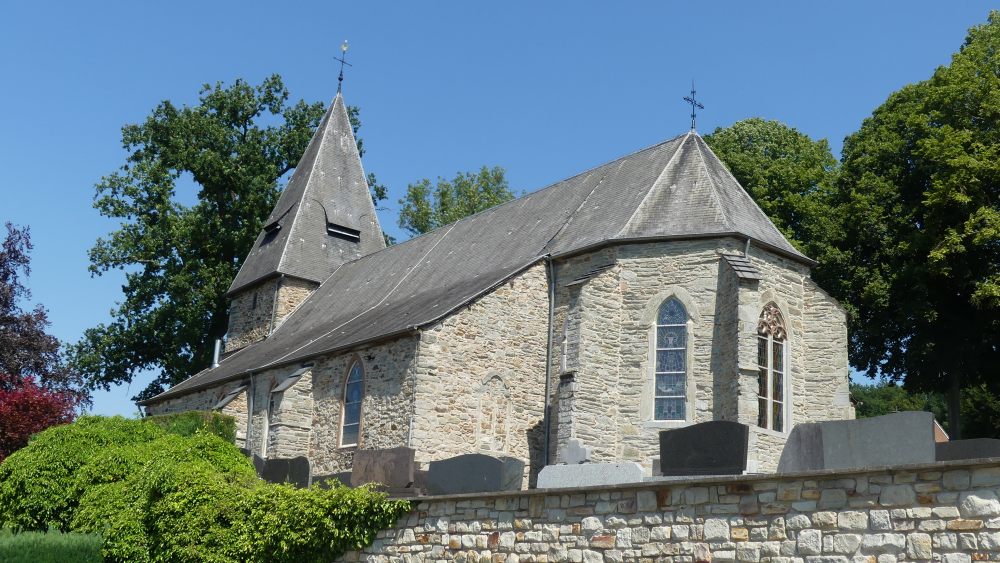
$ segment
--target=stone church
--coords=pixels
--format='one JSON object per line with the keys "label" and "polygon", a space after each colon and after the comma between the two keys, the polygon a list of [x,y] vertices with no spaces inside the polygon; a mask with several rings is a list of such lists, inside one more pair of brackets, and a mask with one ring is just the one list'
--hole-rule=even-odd
{"label": "stone church", "polygon": [[411,446],[421,463],[465,453],[486,452],[522,458],[534,476],[545,465],[559,462],[560,447],[573,437],[592,449],[594,461],[637,461],[649,470],[658,451],[658,431],[710,420],[737,421],[751,426],[750,470],[772,471],[793,424],[854,417],[848,394],[847,334],[844,309],[810,279],[811,260],[792,247],[695,131],[626,155],[534,192],[394,246],[386,247],[341,94],[337,94],[230,289],[230,321],[221,361],[144,403],[149,414],[213,408],[237,417],[237,443],[264,457],[308,456],[316,475],[349,470],[355,450]]}

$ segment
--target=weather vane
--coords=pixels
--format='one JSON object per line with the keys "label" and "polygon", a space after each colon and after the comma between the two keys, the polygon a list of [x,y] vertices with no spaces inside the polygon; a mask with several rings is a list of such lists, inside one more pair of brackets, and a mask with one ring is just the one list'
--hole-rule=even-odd
{"label": "weather vane", "polygon": [[344,77],[343,71],[345,65],[352,66],[351,64],[346,62],[346,54],[348,50],[348,41],[344,40],[340,47],[341,52],[342,54],[340,58],[334,58],[341,63],[339,76],[338,79],[338,93],[340,93],[342,89],[342,84]]}
{"label": "weather vane", "polygon": [[694,82],[692,80],[692,88],[689,96],[684,97],[683,100],[687,102],[691,105],[692,112],[691,113],[691,131],[695,131],[696,127],[696,109],[704,109],[704,107],[701,103],[697,102],[695,97],[696,93]]}

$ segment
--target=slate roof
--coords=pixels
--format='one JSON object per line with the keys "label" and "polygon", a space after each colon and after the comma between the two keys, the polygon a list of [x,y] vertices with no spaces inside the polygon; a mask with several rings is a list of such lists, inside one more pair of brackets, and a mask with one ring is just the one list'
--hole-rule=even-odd
{"label": "slate roof", "polygon": [[[343,97],[338,93],[322,120],[248,256],[227,292],[231,295],[248,286],[274,275],[283,274],[319,283],[329,277],[339,265],[385,248],[385,243],[366,181]],[[328,222],[360,232],[360,243],[328,235],[327,229]]]}
{"label": "slate roof", "polygon": [[692,132],[634,153],[529,194],[396,245],[343,264],[266,339],[226,357],[216,368],[203,371],[146,402],[152,403],[277,366],[296,365],[319,354],[349,349],[358,345],[404,333],[435,322],[547,256],[556,258],[614,242],[729,236],[753,239],[753,243],[809,265],[813,262],[793,248],[696,133]]}

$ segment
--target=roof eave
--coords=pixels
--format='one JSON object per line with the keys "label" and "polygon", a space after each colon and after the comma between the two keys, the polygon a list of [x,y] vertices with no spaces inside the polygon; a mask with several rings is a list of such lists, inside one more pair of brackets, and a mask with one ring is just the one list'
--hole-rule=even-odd
{"label": "roof eave", "polygon": [[753,245],[763,248],[771,252],[813,268],[818,262],[808,257],[776,246],[739,232],[720,232],[716,233],[690,234],[684,235],[666,235],[642,237],[627,237],[607,239],[584,246],[553,254],[553,259],[562,259],[610,246],[622,244],[674,241],[726,238],[735,238],[741,240],[751,239]]}

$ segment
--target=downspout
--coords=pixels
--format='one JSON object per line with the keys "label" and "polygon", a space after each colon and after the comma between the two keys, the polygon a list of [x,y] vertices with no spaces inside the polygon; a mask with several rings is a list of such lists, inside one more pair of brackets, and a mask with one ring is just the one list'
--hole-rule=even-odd
{"label": "downspout", "polygon": [[272,304],[272,311],[269,328],[267,335],[268,336],[273,333],[276,317],[276,309],[277,305],[278,297],[283,280],[285,278],[285,274],[281,274],[276,283],[276,287],[274,293]]}
{"label": "downspout", "polygon": [[253,427],[254,405],[255,389],[255,379],[252,371],[249,375],[248,397],[247,406],[248,410],[247,417],[246,442],[246,449],[253,454],[252,441],[253,435],[252,431]]}
{"label": "downspout", "polygon": [[543,467],[548,465],[549,461],[550,426],[551,418],[550,409],[551,405],[550,397],[552,354],[555,294],[555,285],[554,266],[550,254],[546,259],[548,282],[548,295],[549,299],[548,310],[548,321],[546,355],[544,413],[543,427],[544,431],[543,442]]}
{"label": "downspout", "polygon": [[746,243],[744,251],[744,256],[749,259],[749,253],[751,242],[751,238],[747,237]]}

